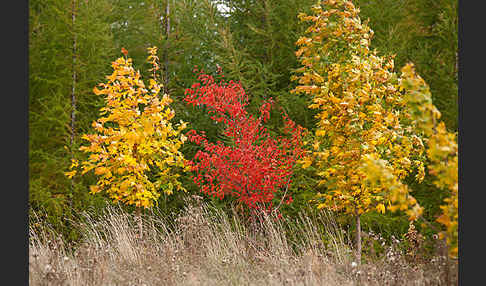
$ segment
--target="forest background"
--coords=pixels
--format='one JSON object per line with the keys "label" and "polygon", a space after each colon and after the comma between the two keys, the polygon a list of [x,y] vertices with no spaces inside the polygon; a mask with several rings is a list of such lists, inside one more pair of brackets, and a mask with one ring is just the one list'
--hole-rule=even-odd
{"label": "forest background", "polygon": [[[121,55],[120,48],[125,48],[133,60],[135,69],[148,70],[145,59],[147,47],[158,46],[162,69],[161,74],[166,92],[172,97],[177,121],[184,120],[194,129],[206,131],[208,139],[217,141],[220,131],[206,113],[191,108],[183,103],[184,91],[197,79],[192,71],[195,65],[213,75],[221,68],[227,78],[240,81],[250,97],[250,112],[255,113],[266,98],[273,97],[295,122],[312,131],[315,127],[314,112],[307,108],[310,100],[302,95],[290,94],[297,84],[289,79],[299,64],[295,55],[296,47],[295,43],[305,29],[296,16],[301,12],[308,12],[315,1],[127,1],[121,0],[77,1],[29,1],[29,210],[43,213],[47,221],[70,240],[77,240],[81,234],[71,224],[72,219],[84,210],[103,210],[108,201],[101,195],[90,195],[87,187],[95,181],[95,176],[75,177],[73,181],[65,176],[72,159],[85,156],[78,150],[82,142],[81,135],[91,130],[91,122],[97,118],[104,99],[93,94],[93,87],[104,79],[110,72],[110,63]],[[395,54],[395,66],[400,69],[406,62],[414,62],[417,71],[430,87],[434,103],[438,108],[449,131],[456,132],[458,127],[458,69],[457,1],[388,0],[384,1],[353,1],[361,9],[360,18],[370,18],[369,26],[376,32],[370,46],[377,49],[381,55]],[[424,208],[424,218],[437,228],[442,227],[436,222],[445,193],[434,186],[430,177],[426,175],[424,182],[418,184],[410,180],[413,195]],[[297,173],[290,189],[294,202],[281,208],[283,215],[294,216],[301,210],[309,207],[308,200],[314,197],[316,176],[301,169]],[[362,228],[376,231],[386,236],[406,234],[408,227],[407,216],[399,213],[382,215],[372,212],[362,216]],[[162,194],[157,208],[167,215],[182,210],[185,195],[199,194],[198,187],[187,178],[181,178],[189,193]],[[193,158],[198,146],[185,144],[182,151],[187,158]],[[228,199],[222,200],[204,197],[222,209],[229,211]],[[277,134],[282,122],[271,120],[268,129]],[[343,215],[338,221],[344,226],[353,227],[353,220]],[[430,228],[418,229],[426,235],[434,233]]]}

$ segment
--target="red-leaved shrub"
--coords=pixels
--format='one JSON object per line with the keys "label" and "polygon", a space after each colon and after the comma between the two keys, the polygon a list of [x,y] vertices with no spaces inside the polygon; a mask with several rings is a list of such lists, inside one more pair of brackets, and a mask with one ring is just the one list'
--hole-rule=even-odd
{"label": "red-leaved shrub", "polygon": [[[292,177],[293,167],[302,154],[302,136],[305,131],[302,127],[296,124],[283,112],[284,132],[281,136],[272,136],[264,125],[270,117],[270,110],[274,102],[270,99],[261,104],[259,117],[253,116],[246,111],[250,99],[240,84],[233,81],[226,82],[222,79],[218,84],[213,77],[201,71],[195,84],[185,92],[185,102],[194,106],[205,106],[207,111],[211,115],[211,119],[224,125],[223,135],[230,139],[229,145],[219,141],[215,143],[209,142],[203,131],[199,133],[191,129],[187,134],[189,141],[199,145],[203,148],[197,152],[194,158],[190,163],[195,174],[192,179],[201,189],[203,193],[221,198],[228,195],[235,197],[251,209],[272,210],[272,200],[278,197],[277,193],[287,189]],[[291,197],[285,194],[279,196],[288,203],[292,201]]]}

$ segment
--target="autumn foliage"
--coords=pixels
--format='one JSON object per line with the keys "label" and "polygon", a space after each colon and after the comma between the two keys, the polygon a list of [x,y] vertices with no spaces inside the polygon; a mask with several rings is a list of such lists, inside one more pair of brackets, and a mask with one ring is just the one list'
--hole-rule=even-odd
{"label": "autumn foliage", "polygon": [[[148,62],[152,64],[152,75],[147,85],[142,79],[140,72],[134,70],[132,66],[132,60],[126,57],[127,51],[123,49],[125,57],[121,57],[112,63],[113,73],[107,77],[107,82],[98,84],[101,89],[95,87],[93,91],[96,95],[105,96],[105,106],[100,109],[101,117],[92,123],[95,133],[91,134],[85,134],[81,137],[90,144],[79,148],[90,156],[86,160],[81,162],[81,173],[84,174],[92,170],[98,179],[95,185],[89,186],[92,194],[105,191],[113,201],[117,201],[130,205],[148,208],[157,202],[161,189],[165,194],[170,194],[176,190],[185,190],[177,178],[181,176],[172,169],[177,168],[186,168],[185,160],[179,149],[187,138],[180,132],[187,126],[184,122],[174,125],[171,121],[175,114],[169,105],[173,100],[166,94],[159,96],[161,88],[156,75],[159,68],[156,54],[157,48],[149,48]],[[74,176],[79,163],[74,160],[71,168],[75,170],[65,173],[70,177]]]}
{"label": "autumn foliage", "polygon": [[[189,104],[200,107],[204,106],[214,122],[224,126],[223,134],[230,143],[219,141],[215,143],[209,142],[204,133],[192,130],[187,133],[188,139],[201,147],[190,164],[192,170],[195,174],[192,179],[201,189],[203,193],[222,199],[226,196],[232,196],[252,209],[270,210],[277,195],[287,189],[292,180],[293,168],[302,153],[302,137],[304,130],[283,114],[284,126],[284,134],[280,136],[271,135],[264,125],[270,117],[270,110],[273,104],[271,99],[263,103],[260,108],[260,115],[257,117],[248,113],[247,108],[250,99],[240,84],[232,81],[227,82],[223,80],[216,82],[214,78],[201,71],[198,77],[198,82],[185,92],[185,101]],[[292,198],[284,193],[280,200],[290,204]]]}
{"label": "autumn foliage", "polygon": [[444,122],[440,120],[441,114],[433,104],[432,101],[429,87],[421,77],[415,72],[415,68],[411,63],[402,68],[401,87],[405,93],[405,98],[411,111],[412,116],[415,128],[425,139],[427,150],[427,157],[429,161],[428,168],[429,174],[434,177],[433,183],[439,188],[447,192],[444,203],[440,208],[442,213],[436,220],[446,227],[445,231],[440,234],[446,241],[449,246],[449,252],[451,256],[457,257],[458,253],[458,147],[456,134],[447,131]]}
{"label": "autumn foliage", "polygon": [[447,241],[452,255],[457,254],[457,169],[458,165],[456,136],[447,131],[443,122],[439,123],[440,113],[432,103],[428,86],[415,72],[411,63],[403,67],[400,78],[394,71],[393,57],[378,56],[377,51],[369,48],[374,31],[358,17],[359,11],[350,0],[325,0],[314,6],[312,15],[300,14],[299,18],[309,24],[304,36],[297,41],[298,49],[296,53],[302,66],[293,78],[299,82],[293,93],[310,95],[313,103],[308,107],[319,110],[313,150],[301,162],[304,168],[314,163],[318,169],[317,173],[321,178],[318,184],[324,186],[326,192],[317,194],[318,209],[324,207],[358,216],[373,209],[380,212],[400,210],[406,212],[412,221],[420,217],[423,209],[412,196],[410,188],[403,182],[406,177],[415,173],[415,177],[420,183],[425,175],[425,163],[428,159],[428,172],[435,177],[435,185],[450,192],[442,208],[443,214],[436,220],[446,226]]}
{"label": "autumn foliage", "polygon": [[319,111],[316,117],[318,121],[313,150],[302,162],[304,168],[314,162],[320,179],[319,184],[325,187],[325,193],[317,195],[318,208],[325,207],[355,215],[359,215],[372,210],[380,212],[402,210],[407,212],[412,221],[421,214],[422,209],[411,195],[408,187],[400,181],[417,169],[416,179],[422,180],[424,175],[423,155],[424,147],[421,139],[404,122],[408,116],[406,104],[399,89],[399,82],[394,70],[393,58],[383,58],[369,48],[373,32],[366,23],[362,23],[358,15],[359,11],[350,1],[323,1],[321,5],[312,7],[313,15],[299,14],[300,20],[310,23],[304,35],[297,42],[299,49],[295,52],[303,66],[296,71],[300,74],[293,78],[299,82],[294,92],[311,96],[312,104],[308,107]]}

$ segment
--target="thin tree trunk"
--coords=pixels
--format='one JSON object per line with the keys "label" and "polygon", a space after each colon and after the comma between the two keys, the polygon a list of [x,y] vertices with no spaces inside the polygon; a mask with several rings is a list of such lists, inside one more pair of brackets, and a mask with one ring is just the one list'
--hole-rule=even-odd
{"label": "thin tree trunk", "polygon": [[[71,159],[74,159],[74,154],[75,132],[75,123],[76,101],[76,94],[75,96],[77,75],[75,67],[76,67],[76,46],[77,42],[75,29],[76,11],[76,0],[72,0],[72,30],[73,34],[72,57],[72,80],[71,103],[71,134],[70,141]],[[75,180],[71,179],[71,196],[74,192],[74,181]],[[71,205],[71,197],[69,201]]]}
{"label": "thin tree trunk", "polygon": [[443,250],[445,257],[446,261],[445,262],[445,285],[452,285],[451,281],[450,272],[450,264],[448,246],[445,238],[444,237],[443,242],[444,248],[443,246],[444,252]]}
{"label": "thin tree trunk", "polygon": [[143,231],[142,225],[141,208],[142,207],[136,207],[136,218],[138,223],[139,233],[139,237],[141,240],[142,236],[142,229]]}
{"label": "thin tree trunk", "polygon": [[357,264],[360,265],[361,263],[361,252],[362,248],[361,235],[361,231],[360,216],[357,211],[356,214],[356,248],[357,248],[356,252],[356,256]]}
{"label": "thin tree trunk", "polygon": [[164,51],[164,93],[168,95],[169,75],[169,63],[168,54],[169,46],[170,26],[170,17],[169,19],[170,13],[170,9],[169,0],[167,0],[166,6],[165,17],[165,31],[166,39]]}

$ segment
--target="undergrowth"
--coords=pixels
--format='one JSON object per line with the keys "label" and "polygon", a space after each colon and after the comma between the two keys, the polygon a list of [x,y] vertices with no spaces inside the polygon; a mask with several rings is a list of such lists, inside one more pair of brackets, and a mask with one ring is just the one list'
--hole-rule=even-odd
{"label": "undergrowth", "polygon": [[136,217],[116,206],[109,206],[100,216],[87,212],[80,214],[80,219],[72,224],[82,232],[82,238],[77,242],[69,243],[33,212],[29,227],[29,285],[448,285],[457,285],[457,262],[449,261],[440,249],[432,257],[421,255],[420,235],[411,228],[407,236],[387,241],[378,234],[372,232],[366,233],[363,260],[361,265],[356,264],[351,240],[329,212],[323,211],[316,215],[302,213],[294,219],[279,219],[275,216],[263,216],[257,221],[250,221],[236,212],[228,214],[196,198],[188,202],[184,211],[172,218],[154,212],[143,215],[143,230],[140,236]]}

